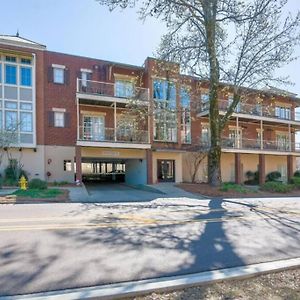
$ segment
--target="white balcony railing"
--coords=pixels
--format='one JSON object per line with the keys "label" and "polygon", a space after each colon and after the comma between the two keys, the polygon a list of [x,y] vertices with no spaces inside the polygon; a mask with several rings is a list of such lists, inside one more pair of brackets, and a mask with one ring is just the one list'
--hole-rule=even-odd
{"label": "white balcony railing", "polygon": [[85,80],[77,78],[77,93],[95,95],[101,96],[118,98],[127,99],[134,99],[140,101],[149,101],[149,89],[147,88],[135,87],[131,89],[133,90],[123,89],[117,88],[115,83],[103,82],[89,80]]}
{"label": "white balcony railing", "polygon": [[88,126],[79,126],[79,141],[105,142],[138,143],[145,144],[149,143],[148,132],[147,130],[128,129],[117,128],[116,130],[113,128],[103,128],[96,130],[92,127]]}
{"label": "white balcony railing", "polygon": [[[237,106],[234,111],[234,113],[244,114],[256,116],[260,116],[286,120],[300,121],[300,112],[294,112],[294,113],[291,111],[284,114],[280,114],[276,113],[276,111],[275,107],[263,105],[261,104],[256,104],[256,105],[243,102],[240,102]],[[226,112],[231,104],[226,100],[219,100],[219,110],[222,112]],[[201,103],[197,111],[199,113],[208,112],[209,110],[209,102],[204,102],[206,103]]]}

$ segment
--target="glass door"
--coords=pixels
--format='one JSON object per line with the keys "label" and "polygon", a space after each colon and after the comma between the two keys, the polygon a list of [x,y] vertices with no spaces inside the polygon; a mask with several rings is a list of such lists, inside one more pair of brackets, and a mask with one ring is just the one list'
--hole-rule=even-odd
{"label": "glass door", "polygon": [[84,139],[87,140],[97,141],[101,141],[105,140],[105,133],[104,120],[104,116],[84,116],[84,121],[83,119],[84,126],[83,130],[84,134]]}
{"label": "glass door", "polygon": [[158,160],[157,163],[157,177],[159,182],[175,182],[175,161],[173,160]]}

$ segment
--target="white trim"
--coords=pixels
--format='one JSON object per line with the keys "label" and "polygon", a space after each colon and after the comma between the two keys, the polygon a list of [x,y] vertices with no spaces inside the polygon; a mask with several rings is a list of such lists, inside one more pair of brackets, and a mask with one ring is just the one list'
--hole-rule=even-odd
{"label": "white trim", "polygon": [[151,144],[141,144],[135,143],[109,142],[104,142],[98,141],[100,142],[86,141],[77,141],[76,144],[78,146],[95,147],[114,148],[134,149],[151,149]]}
{"label": "white trim", "polygon": [[46,50],[46,46],[42,45],[37,45],[24,43],[20,42],[12,41],[8,41],[5,39],[0,38],[0,45],[12,46],[16,46],[21,48],[25,48],[37,50],[42,50],[42,51]]}
{"label": "white trim", "polygon": [[57,64],[52,64],[52,68],[66,69],[66,66]]}
{"label": "white trim", "polygon": [[66,112],[66,109],[64,108],[52,108],[52,111],[57,112]]}
{"label": "white trim", "polygon": [[81,68],[80,71],[83,72],[89,73],[93,73],[94,72],[90,69]]}

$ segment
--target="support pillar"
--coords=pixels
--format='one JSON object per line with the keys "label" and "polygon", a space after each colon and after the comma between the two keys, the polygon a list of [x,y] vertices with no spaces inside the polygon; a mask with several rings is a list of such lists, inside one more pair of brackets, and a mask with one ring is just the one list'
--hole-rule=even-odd
{"label": "support pillar", "polygon": [[116,102],[114,102],[114,141],[117,141],[117,113],[116,106]]}
{"label": "support pillar", "polygon": [[235,180],[236,184],[241,184],[242,182],[242,170],[241,157],[241,153],[235,153]]}
{"label": "support pillar", "polygon": [[287,178],[289,182],[290,180],[293,176],[294,170],[294,160],[292,155],[287,155]]}
{"label": "support pillar", "polygon": [[153,184],[153,159],[152,150],[150,149],[148,150],[146,150],[147,169],[147,184]]}
{"label": "support pillar", "polygon": [[259,154],[259,184],[261,185],[265,183],[265,154]]}
{"label": "support pillar", "polygon": [[82,163],[81,152],[81,148],[80,146],[76,146],[75,149],[76,165],[76,181],[79,183],[83,182],[82,181]]}

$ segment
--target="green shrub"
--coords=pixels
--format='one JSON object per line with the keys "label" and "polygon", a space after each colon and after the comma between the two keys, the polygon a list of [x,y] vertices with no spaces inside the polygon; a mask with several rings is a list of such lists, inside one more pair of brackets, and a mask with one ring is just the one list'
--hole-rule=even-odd
{"label": "green shrub", "polygon": [[269,175],[268,173],[266,177],[267,181],[279,181],[279,180],[281,177],[281,173],[278,171],[272,171],[274,172],[270,172]]}
{"label": "green shrub", "polygon": [[293,177],[292,177],[290,181],[292,185],[293,183],[296,188],[300,188],[300,177],[295,176]]}
{"label": "green shrub", "polygon": [[271,181],[264,183],[261,187],[262,190],[272,192],[283,193],[287,193],[291,191],[294,187],[294,186],[290,184],[286,184],[281,182]]}
{"label": "green shrub", "polygon": [[4,181],[3,179],[4,184],[9,185],[18,185],[19,178],[22,176],[23,176],[28,180],[27,172],[21,168],[20,168],[17,160],[15,159],[11,159],[9,162],[9,164],[4,171]]}
{"label": "green shrub", "polygon": [[244,183],[244,184],[249,185],[258,185],[259,183],[259,173],[258,171],[252,172],[254,171],[247,171],[245,175],[246,175],[247,179]]}
{"label": "green shrub", "polygon": [[42,190],[47,189],[47,182],[36,178],[30,181],[28,185],[29,189],[38,189]]}
{"label": "green shrub", "polygon": [[241,185],[236,184],[231,182],[226,182],[228,183],[223,183],[220,189],[220,190],[224,192],[233,191],[240,193],[246,193],[250,191]]}
{"label": "green shrub", "polygon": [[296,172],[295,170],[294,177],[300,177],[300,170],[297,170]]}

